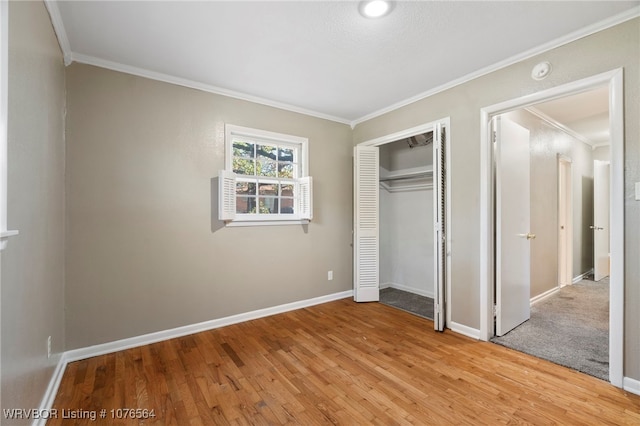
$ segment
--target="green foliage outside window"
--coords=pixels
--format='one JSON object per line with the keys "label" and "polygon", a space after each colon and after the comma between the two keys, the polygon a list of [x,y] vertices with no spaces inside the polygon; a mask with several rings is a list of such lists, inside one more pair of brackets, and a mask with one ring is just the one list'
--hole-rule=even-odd
{"label": "green foliage outside window", "polygon": [[[238,212],[246,214],[292,214],[294,211],[292,206],[294,187],[290,180],[296,179],[296,164],[294,160],[297,150],[293,148],[259,143],[238,138],[234,140],[232,164],[233,172],[244,176],[243,180],[239,181],[236,188]],[[278,210],[282,204],[282,211]],[[266,199],[272,199],[267,203]]]}
{"label": "green foliage outside window", "polygon": [[260,145],[250,142],[234,141],[233,146],[233,172],[237,174],[244,175],[285,178],[294,179],[294,149],[267,145]]}

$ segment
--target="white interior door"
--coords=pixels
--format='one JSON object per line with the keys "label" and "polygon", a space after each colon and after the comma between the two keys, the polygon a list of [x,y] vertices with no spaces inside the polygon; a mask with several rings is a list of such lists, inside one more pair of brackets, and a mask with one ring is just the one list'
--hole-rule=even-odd
{"label": "white interior door", "polygon": [[535,237],[530,228],[530,163],[529,130],[503,117],[496,117],[495,163],[496,167],[496,335],[501,336],[530,318],[530,243]]}
{"label": "white interior door", "polygon": [[369,146],[356,146],[354,150],[354,281],[354,301],[360,302],[379,301],[379,296],[379,166],[379,148]]}
{"label": "white interior door", "polygon": [[610,227],[609,220],[610,188],[609,181],[610,167],[609,162],[594,160],[594,225],[591,227],[594,233],[594,280],[597,281],[609,276],[610,264],[609,251]]}
{"label": "white interior door", "polygon": [[441,123],[437,123],[434,132],[433,155],[434,172],[433,179],[433,200],[435,225],[434,230],[434,252],[435,256],[434,269],[434,329],[437,331],[444,331],[445,325],[445,281],[447,253],[445,232],[446,228],[446,206],[445,202],[446,190],[446,150],[447,130]]}
{"label": "white interior door", "polygon": [[571,160],[564,158],[559,158],[558,166],[558,204],[559,208],[558,215],[558,236],[559,256],[558,260],[559,274],[559,285],[563,286],[572,284],[572,220],[573,215],[572,208],[572,182],[571,171],[572,165]]}

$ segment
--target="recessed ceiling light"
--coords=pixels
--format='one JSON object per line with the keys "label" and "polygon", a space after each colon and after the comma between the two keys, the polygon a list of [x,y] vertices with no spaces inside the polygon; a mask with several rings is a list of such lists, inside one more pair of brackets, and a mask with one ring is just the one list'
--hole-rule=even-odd
{"label": "recessed ceiling light", "polygon": [[368,1],[361,1],[359,9],[361,14],[368,18],[378,18],[383,16],[389,13],[391,9],[391,2],[384,0],[370,0]]}

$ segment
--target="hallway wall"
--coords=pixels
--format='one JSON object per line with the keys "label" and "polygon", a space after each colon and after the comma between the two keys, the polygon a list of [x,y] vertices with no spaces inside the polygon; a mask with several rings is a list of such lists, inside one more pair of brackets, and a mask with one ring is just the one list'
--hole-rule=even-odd
{"label": "hallway wall", "polygon": [[531,245],[531,299],[558,286],[558,154],[572,159],[573,215],[573,255],[572,278],[589,271],[593,266],[593,232],[589,227],[593,222],[593,156],[591,147],[573,136],[552,126],[528,111],[523,109],[505,114],[508,118],[530,130],[531,198],[531,230],[536,236]]}

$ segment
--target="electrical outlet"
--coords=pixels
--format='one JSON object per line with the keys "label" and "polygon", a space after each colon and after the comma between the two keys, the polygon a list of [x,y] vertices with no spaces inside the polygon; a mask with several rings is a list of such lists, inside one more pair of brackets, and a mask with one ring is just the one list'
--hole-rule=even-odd
{"label": "electrical outlet", "polygon": [[333,280],[333,271],[329,270],[331,271],[328,271],[327,278],[329,281]]}
{"label": "electrical outlet", "polygon": [[47,358],[50,358],[51,354],[51,347],[52,337],[50,336],[48,336],[47,343]]}

